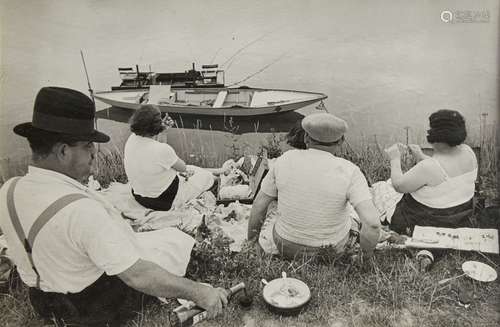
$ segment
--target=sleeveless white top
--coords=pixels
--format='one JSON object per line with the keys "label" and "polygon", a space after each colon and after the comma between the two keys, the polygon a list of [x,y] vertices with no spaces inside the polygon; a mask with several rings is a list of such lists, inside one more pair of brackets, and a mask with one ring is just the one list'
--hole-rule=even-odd
{"label": "sleeveless white top", "polygon": [[[431,208],[450,208],[465,203],[473,198],[475,189],[475,181],[477,177],[478,169],[477,167],[470,171],[460,175],[452,177],[448,176],[448,175],[439,162],[439,161],[431,157],[426,160],[431,160],[443,171],[444,181],[436,186],[424,186],[414,192],[411,193],[412,197],[417,201]],[[475,158],[475,155],[473,151],[469,146],[465,145],[466,149],[468,149]]]}

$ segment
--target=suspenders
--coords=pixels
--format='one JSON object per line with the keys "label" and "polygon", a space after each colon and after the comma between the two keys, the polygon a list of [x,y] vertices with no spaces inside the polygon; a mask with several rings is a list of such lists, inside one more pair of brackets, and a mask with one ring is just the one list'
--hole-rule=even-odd
{"label": "suspenders", "polygon": [[54,202],[40,214],[40,216],[35,220],[28,233],[28,237],[27,238],[19,219],[15,206],[13,197],[15,188],[20,177],[16,177],[9,186],[7,193],[7,205],[10,219],[19,239],[23,245],[33,270],[36,275],[36,288],[40,290],[40,276],[35,266],[32,255],[32,250],[36,237],[40,231],[49,220],[62,209],[71,203],[80,199],[88,197],[86,195],[77,193],[65,195]]}

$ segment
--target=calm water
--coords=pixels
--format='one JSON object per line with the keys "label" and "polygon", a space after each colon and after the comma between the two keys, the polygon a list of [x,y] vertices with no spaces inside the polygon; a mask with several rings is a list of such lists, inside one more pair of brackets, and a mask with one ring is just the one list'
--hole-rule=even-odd
{"label": "calm water", "polygon": [[[424,138],[428,114],[439,108],[459,109],[467,118],[472,139],[478,139],[481,113],[487,113],[484,123],[493,126],[497,106],[498,1],[347,1],[181,1],[126,1],[122,0],[94,1],[62,1],[29,0],[2,2],[2,33],[1,158],[18,158],[28,153],[24,139],[13,136],[11,129],[16,123],[30,120],[34,96],[40,87],[48,85],[68,86],[86,92],[87,86],[79,52],[83,48],[92,85],[95,90],[105,90],[119,82],[116,67],[139,64],[143,70],[150,65],[154,71],[184,71],[192,64],[219,63],[226,69],[226,83],[230,84],[241,80],[270,64],[268,68],[247,81],[243,85],[323,92],[330,97],[324,102],[328,110],[346,119],[351,127],[348,136],[353,144],[376,139],[383,144],[405,139],[405,126],[410,126],[410,142],[421,142]],[[188,130],[168,132],[169,141],[179,151],[192,147],[199,152],[224,152],[232,139],[224,132],[197,131]],[[439,18],[442,10],[482,12],[489,11],[488,23],[445,23]],[[100,119],[99,127],[113,136],[114,145],[120,148],[128,133],[127,124]],[[237,138],[250,148],[257,146],[263,138],[262,134],[249,133]],[[293,121],[289,116],[287,121],[268,120],[261,123],[262,131],[275,125],[279,131]],[[297,111],[302,116],[314,112],[314,106]]]}

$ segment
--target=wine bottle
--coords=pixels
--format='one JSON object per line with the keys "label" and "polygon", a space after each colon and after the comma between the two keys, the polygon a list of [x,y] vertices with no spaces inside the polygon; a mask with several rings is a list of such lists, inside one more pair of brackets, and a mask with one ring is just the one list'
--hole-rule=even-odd
{"label": "wine bottle", "polygon": [[[171,316],[170,322],[172,327],[187,327],[192,326],[197,323],[204,320],[208,317],[208,312],[200,307],[196,306],[194,308],[186,309],[181,306],[173,310],[174,315]],[[246,285],[242,282],[228,289],[228,300],[230,300],[233,295],[245,289]]]}

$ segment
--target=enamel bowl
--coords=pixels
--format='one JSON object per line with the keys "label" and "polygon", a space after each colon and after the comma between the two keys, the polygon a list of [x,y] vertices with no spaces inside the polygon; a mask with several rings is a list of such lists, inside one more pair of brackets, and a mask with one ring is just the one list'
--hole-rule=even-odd
{"label": "enamel bowl", "polygon": [[263,288],[263,297],[267,305],[271,311],[284,315],[297,315],[311,299],[311,293],[309,287],[303,282],[294,278],[279,278],[271,281]]}

